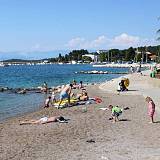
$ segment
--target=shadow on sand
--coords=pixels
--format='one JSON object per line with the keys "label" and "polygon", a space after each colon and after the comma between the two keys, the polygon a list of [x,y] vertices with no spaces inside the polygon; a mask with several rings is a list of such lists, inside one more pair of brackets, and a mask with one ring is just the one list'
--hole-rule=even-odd
{"label": "shadow on sand", "polygon": [[160,123],[160,121],[156,121],[153,123]]}
{"label": "shadow on sand", "polygon": [[121,119],[118,121],[130,121],[132,120],[126,119]]}

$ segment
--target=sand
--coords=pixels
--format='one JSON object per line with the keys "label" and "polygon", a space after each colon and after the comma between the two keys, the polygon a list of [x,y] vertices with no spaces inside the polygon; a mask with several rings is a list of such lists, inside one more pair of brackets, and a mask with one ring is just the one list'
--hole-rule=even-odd
{"label": "sand", "polygon": [[[120,94],[109,92],[104,88],[105,90],[99,89],[99,85],[93,85],[88,87],[89,95],[93,97],[97,96],[102,98],[103,102],[99,104],[93,104],[87,105],[87,112],[83,112],[83,105],[62,109],[51,108],[45,109],[19,117],[12,118],[0,123],[0,159],[3,160],[46,160],[117,160],[160,160],[160,142],[159,140],[160,136],[159,132],[160,128],[159,115],[157,111],[155,118],[156,123],[152,124],[148,124],[147,107],[143,95],[139,94]],[[66,118],[70,118],[69,123],[64,124],[60,123],[53,123],[42,125],[19,125],[19,120],[26,119],[38,119],[44,115],[62,115]],[[121,121],[114,124],[107,119],[110,117],[110,111],[104,111],[99,109],[100,107],[104,107],[109,104],[118,105],[122,107],[129,107],[129,109],[124,111],[121,117]],[[87,140],[92,141],[90,144]]]}

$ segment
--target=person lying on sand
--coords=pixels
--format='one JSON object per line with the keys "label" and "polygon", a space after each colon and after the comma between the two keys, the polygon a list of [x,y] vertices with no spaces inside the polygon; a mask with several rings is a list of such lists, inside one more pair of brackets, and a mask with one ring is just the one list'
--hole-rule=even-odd
{"label": "person lying on sand", "polygon": [[109,111],[110,109],[112,114],[110,115],[112,116],[111,119],[113,119],[114,124],[116,121],[119,121],[119,117],[122,113],[122,109],[117,106],[109,105],[108,109],[109,107]]}
{"label": "person lying on sand", "polygon": [[43,117],[38,120],[31,119],[33,120],[20,121],[20,125],[31,124],[44,124],[54,122],[67,123],[68,122],[64,117],[60,116],[54,116],[52,117]]}

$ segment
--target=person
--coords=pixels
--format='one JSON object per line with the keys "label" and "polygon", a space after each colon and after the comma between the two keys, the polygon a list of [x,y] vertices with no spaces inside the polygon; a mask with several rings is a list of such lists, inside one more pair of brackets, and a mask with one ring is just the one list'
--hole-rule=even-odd
{"label": "person", "polygon": [[125,85],[124,82],[124,80],[121,80],[120,84],[119,82],[120,90],[121,91],[127,91],[128,90]]}
{"label": "person", "polygon": [[45,104],[44,108],[46,108],[50,107],[51,101],[51,96],[50,96],[45,100]]}
{"label": "person", "polygon": [[137,73],[141,73],[141,63],[137,68]]}
{"label": "person", "polygon": [[82,93],[78,94],[76,98],[80,100],[81,101],[87,101],[89,98],[88,94],[86,90],[87,89],[82,89]]}
{"label": "person", "polygon": [[130,68],[130,72],[133,73],[134,73],[134,69],[132,65]]}
{"label": "person", "polygon": [[68,122],[64,117],[60,116],[55,116],[51,117],[43,117],[38,120],[32,119],[33,120],[20,121],[20,125],[29,124],[44,124],[54,122],[67,123]]}
{"label": "person", "polygon": [[73,85],[71,83],[70,85],[66,85],[62,90],[60,94],[60,101],[58,107],[58,109],[64,99],[67,98],[68,99],[68,103],[70,106],[70,98]]}
{"label": "person", "polygon": [[122,113],[122,109],[120,108],[118,107],[120,106],[117,106],[109,105],[109,107],[108,107],[110,111],[111,109],[111,117],[112,115],[111,119],[113,119],[113,122],[119,121],[119,117]]}
{"label": "person", "polygon": [[48,89],[48,86],[46,82],[44,82],[42,89],[43,92],[47,93]]}
{"label": "person", "polygon": [[52,103],[56,102],[55,93],[53,90],[51,97],[51,99]]}
{"label": "person", "polygon": [[74,78],[72,84],[75,85],[77,84],[75,83],[77,83],[75,79]]}
{"label": "person", "polygon": [[79,88],[79,89],[83,88],[83,87],[82,83],[84,82],[80,81]]}
{"label": "person", "polygon": [[150,122],[148,123],[154,123],[154,119],[155,109],[155,105],[152,99],[150,98],[152,97],[146,97],[146,101],[148,104],[148,115],[150,118]]}

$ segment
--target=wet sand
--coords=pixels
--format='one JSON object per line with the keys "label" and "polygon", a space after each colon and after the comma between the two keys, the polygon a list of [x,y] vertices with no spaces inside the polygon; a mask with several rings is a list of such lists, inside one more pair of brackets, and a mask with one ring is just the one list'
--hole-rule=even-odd
{"label": "wet sand", "polygon": [[[0,160],[9,160],[11,159],[16,160],[63,160],[107,160],[160,160],[160,142],[159,140],[160,136],[159,132],[160,128],[160,120],[158,111],[155,116],[156,123],[152,124],[148,124],[147,105],[142,95],[136,95],[132,94],[126,95],[113,93],[100,89],[98,85],[93,85],[88,88],[89,96],[92,97],[98,96],[104,101],[99,104],[93,104],[87,105],[87,112],[83,112],[84,105],[61,109],[51,108],[45,109],[19,117],[9,119],[9,120],[0,123]],[[68,123],[53,123],[41,125],[19,125],[19,121],[23,119],[37,119],[45,115],[52,116],[60,115],[70,119]],[[110,111],[103,111],[98,108],[103,107],[110,104],[117,105],[124,107],[129,107],[129,109],[124,111],[121,117],[121,121],[114,124],[107,119],[110,117]],[[85,141],[89,140],[89,142]]]}

